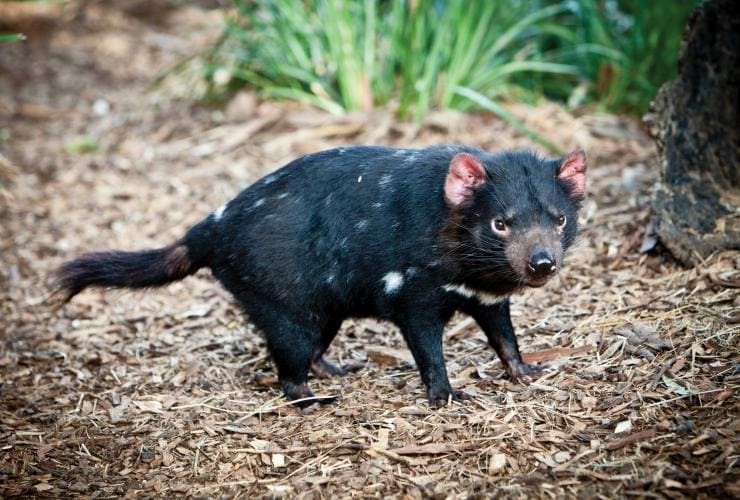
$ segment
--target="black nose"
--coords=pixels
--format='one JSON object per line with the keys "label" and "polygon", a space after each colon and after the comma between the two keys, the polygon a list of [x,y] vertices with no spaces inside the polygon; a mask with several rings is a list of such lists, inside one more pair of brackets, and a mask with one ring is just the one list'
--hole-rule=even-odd
{"label": "black nose", "polygon": [[540,278],[546,277],[554,273],[557,267],[552,252],[545,250],[539,250],[531,255],[528,265],[528,270],[533,277]]}

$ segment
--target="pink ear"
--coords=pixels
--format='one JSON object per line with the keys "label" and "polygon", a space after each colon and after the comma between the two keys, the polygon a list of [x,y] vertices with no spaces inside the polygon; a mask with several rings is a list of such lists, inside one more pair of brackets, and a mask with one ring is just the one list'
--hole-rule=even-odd
{"label": "pink ear", "polygon": [[459,153],[451,160],[449,169],[444,188],[446,201],[454,205],[458,205],[472,194],[472,187],[484,183],[487,178],[486,170],[479,159],[473,155],[468,153]]}
{"label": "pink ear", "polygon": [[573,197],[582,198],[585,196],[586,188],[586,176],[587,168],[585,151],[578,149],[569,154],[562,162],[558,171],[558,178],[568,181],[571,187],[571,193]]}

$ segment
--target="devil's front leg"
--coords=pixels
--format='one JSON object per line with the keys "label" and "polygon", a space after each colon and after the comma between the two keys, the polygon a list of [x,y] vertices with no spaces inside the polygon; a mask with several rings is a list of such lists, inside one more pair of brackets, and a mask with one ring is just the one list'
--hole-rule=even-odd
{"label": "devil's front leg", "polygon": [[507,299],[501,302],[489,305],[483,305],[476,302],[469,304],[467,311],[475,320],[484,332],[491,346],[497,353],[508,375],[514,380],[528,383],[537,379],[542,373],[546,367],[542,365],[533,365],[525,363],[522,359],[513,326],[511,322],[509,300]]}

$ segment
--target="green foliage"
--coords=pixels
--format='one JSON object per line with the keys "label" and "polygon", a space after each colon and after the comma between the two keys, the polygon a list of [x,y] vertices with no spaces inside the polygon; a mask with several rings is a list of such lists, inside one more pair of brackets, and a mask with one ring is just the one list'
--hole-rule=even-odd
{"label": "green foliage", "polygon": [[97,151],[98,145],[94,138],[87,136],[79,136],[74,139],[68,143],[65,147],[65,151],[72,154],[80,154],[91,153]]}
{"label": "green foliage", "polygon": [[15,34],[0,34],[0,43],[17,41],[20,40],[24,40],[25,38],[26,37],[22,34],[17,33]]}
{"label": "green foliage", "polygon": [[595,102],[603,109],[642,113],[662,82],[673,77],[683,25],[695,2],[687,0],[643,2],[636,0],[533,0],[264,0],[260,1],[234,0],[235,12],[228,19],[223,36],[208,58],[208,68],[213,96],[245,84],[270,97],[302,100],[334,113],[396,102],[402,118],[421,118],[433,107],[489,109],[508,121],[513,120],[495,101],[502,98],[534,100],[543,95],[576,104]]}
{"label": "green foliage", "polygon": [[516,82],[531,91],[537,89],[552,98],[567,100],[573,105],[594,102],[603,110],[643,114],[663,83],[675,78],[683,30],[691,11],[697,6],[700,0],[653,0],[646,2],[639,0],[580,0],[566,2],[569,11],[557,19],[558,25],[546,29],[557,33],[557,39],[548,36],[540,39],[539,49],[556,45],[557,49],[551,52],[561,62],[577,65],[581,72],[580,82],[563,78],[542,78]]}
{"label": "green foliage", "polygon": [[[12,42],[24,40],[26,39],[25,35],[21,33],[13,33],[9,34],[0,34],[0,43]],[[46,3],[63,3],[67,0],[2,0],[0,3],[30,3],[34,2],[37,3],[41,2]]]}
{"label": "green foliage", "polygon": [[248,83],[271,97],[301,99],[333,112],[367,108],[397,99],[401,116],[421,118],[432,106],[467,108],[473,103],[455,91],[459,84],[490,97],[509,93],[513,76],[524,73],[543,72],[578,75],[576,66],[540,60],[527,51],[539,33],[537,24],[564,11],[563,7],[555,5],[532,12],[524,3],[483,1],[406,1],[275,0],[249,4],[243,0],[235,0],[238,14],[229,20],[223,40],[214,54],[212,70],[215,77],[226,68],[237,83]]}

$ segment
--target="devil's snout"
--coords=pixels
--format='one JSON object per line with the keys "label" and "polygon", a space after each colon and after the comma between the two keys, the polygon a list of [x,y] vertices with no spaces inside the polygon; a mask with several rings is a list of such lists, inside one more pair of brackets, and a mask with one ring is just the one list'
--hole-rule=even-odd
{"label": "devil's snout", "polygon": [[549,249],[537,249],[532,253],[527,266],[527,270],[531,277],[538,279],[546,278],[555,272],[557,268],[556,259],[553,252]]}

